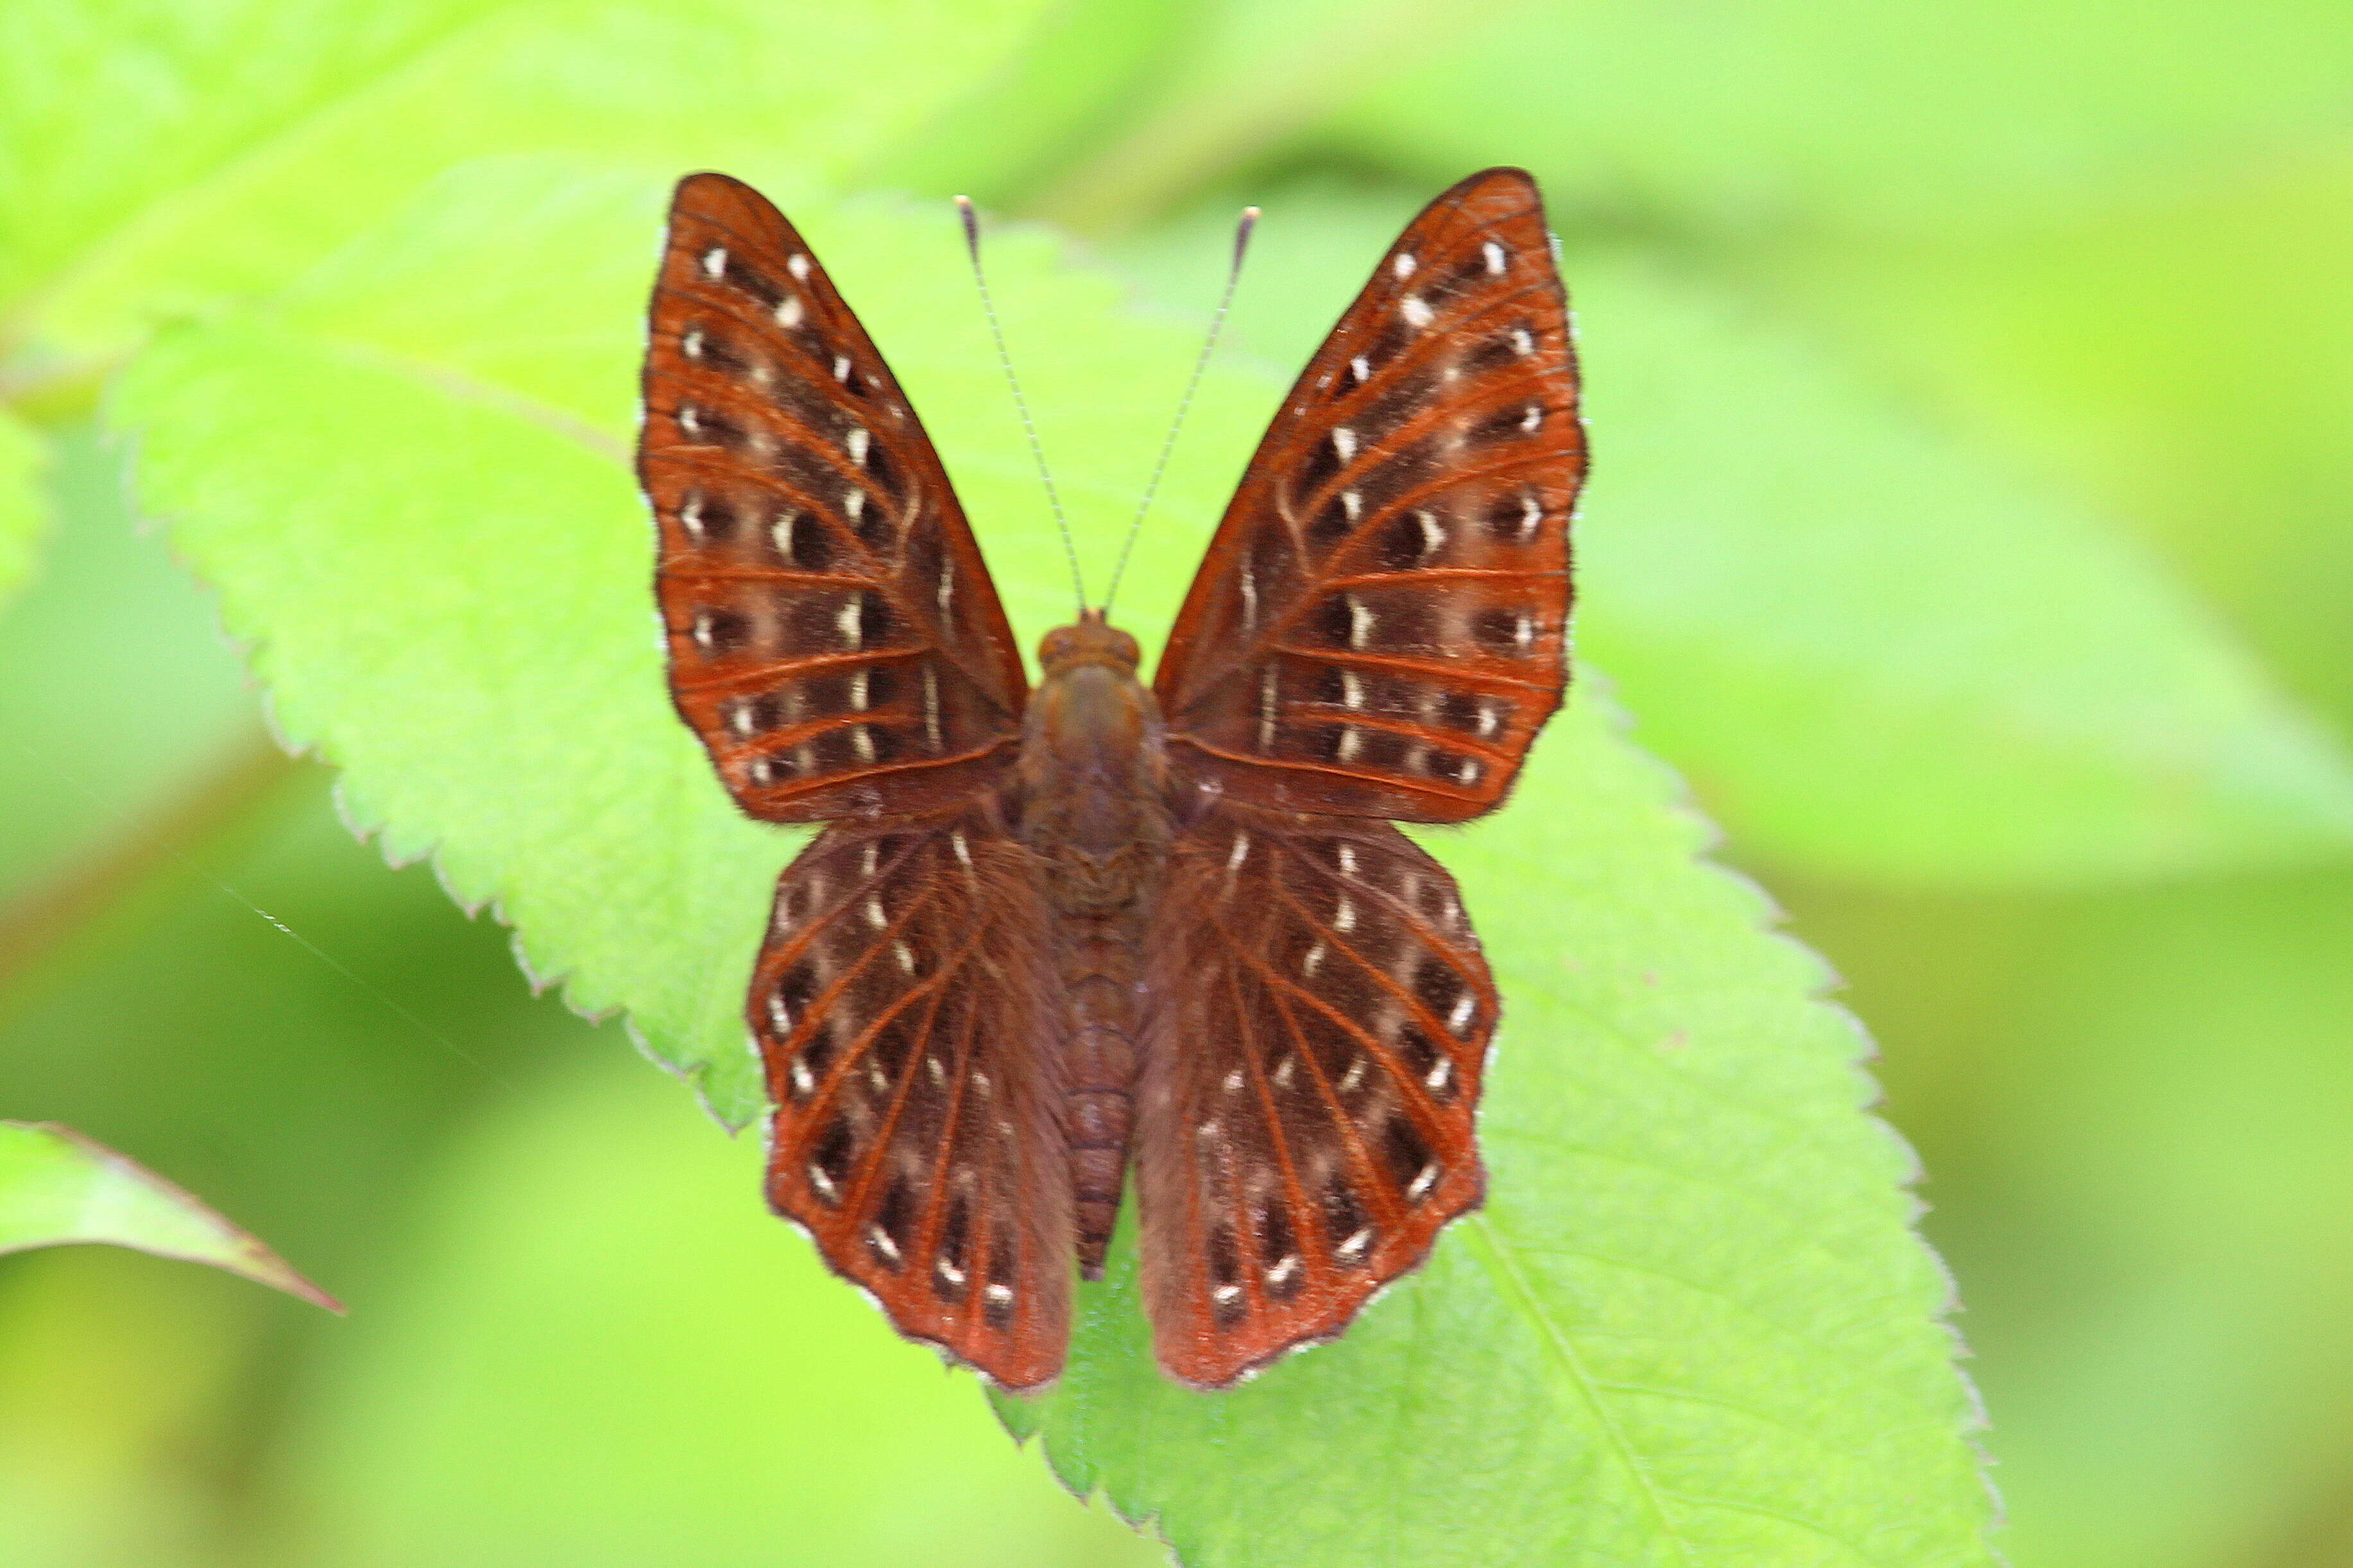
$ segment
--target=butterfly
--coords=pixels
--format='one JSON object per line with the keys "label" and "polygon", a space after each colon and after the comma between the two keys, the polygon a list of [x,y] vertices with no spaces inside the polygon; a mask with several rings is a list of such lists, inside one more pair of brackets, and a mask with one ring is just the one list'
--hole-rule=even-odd
{"label": "butterfly", "polygon": [[1335,1337],[1485,1191],[1473,1121],[1501,1001],[1451,876],[1393,824],[1458,824],[1497,808],[1567,685],[1570,515],[1587,467],[1569,317],[1536,186],[1525,172],[1498,167],[1451,187],[1406,226],[1280,406],[1211,542],[1147,689],[1135,640],[1093,608],[1043,639],[1035,689],[939,455],[883,358],[793,226],[751,186],[706,172],[678,184],[651,306],[638,472],[659,523],[658,587],[674,701],[742,811],[764,822],[826,824],[781,876],[746,1007],[773,1101],[766,1196],[907,1335],[1017,1392],[1050,1384],[1066,1361],[1076,1275],[1099,1278],[1126,1182],[1137,1199],[1142,1295],[1165,1374],[1204,1390],[1229,1386],[1292,1350]]}

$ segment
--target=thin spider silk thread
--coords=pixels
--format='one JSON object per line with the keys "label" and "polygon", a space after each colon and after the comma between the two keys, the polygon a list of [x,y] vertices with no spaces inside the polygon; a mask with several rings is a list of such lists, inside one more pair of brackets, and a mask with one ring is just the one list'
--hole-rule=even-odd
{"label": "thin spider silk thread", "polygon": [[1070,526],[1042,452],[1042,447],[1014,369],[981,263],[976,214],[968,196],[959,195],[954,198],[959,212],[971,264],[1003,374],[1007,379],[1032,458],[1056,521],[1072,575],[1081,616],[1086,612],[1083,581]]}
{"label": "thin spider silk thread", "polygon": [[1248,243],[1261,211],[1257,206],[1245,207],[1238,223],[1229,273],[1210,325],[1124,542],[1107,589],[1103,609],[1106,618],[1123,578],[1143,522],[1157,493],[1182,428],[1229,312]]}

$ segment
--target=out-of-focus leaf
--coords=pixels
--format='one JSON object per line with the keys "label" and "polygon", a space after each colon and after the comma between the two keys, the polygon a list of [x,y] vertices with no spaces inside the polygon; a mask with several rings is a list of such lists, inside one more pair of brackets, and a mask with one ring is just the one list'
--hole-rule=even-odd
{"label": "out-of-focus leaf", "polygon": [[757,1563],[765,1568],[953,1563],[965,1568],[1141,1568],[1166,1556],[1098,1511],[1091,1517],[1007,1440],[965,1380],[945,1377],[932,1353],[902,1342],[760,1202],[757,1140],[727,1142],[635,1063],[584,1063],[491,1106],[432,1173],[414,1260],[336,1336],[292,1414],[277,1510],[302,1568],[506,1568],[530,1561],[585,1568]]}
{"label": "out-of-focus leaf", "polygon": [[62,354],[103,355],[132,345],[153,321],[219,298],[273,289],[397,205],[442,169],[477,155],[566,151],[623,157],[670,173],[788,155],[810,187],[887,173],[888,153],[1008,60],[1044,9],[1042,0],[877,0],[850,5],[758,0],[442,0],[393,6],[333,0],[208,0],[161,7],[130,0],[11,6],[0,16],[0,344],[30,334]]}
{"label": "out-of-focus leaf", "polygon": [[1883,1041],[1895,1114],[1920,1140],[1935,1178],[1930,1229],[1969,1289],[1968,1334],[1996,1429],[2009,1554],[2021,1566],[2124,1568],[2320,1564],[2342,1559],[2347,1521],[2330,1506],[2353,1459],[2353,1143],[2344,1133],[2353,1093],[2353,876],[2341,870],[2042,900],[1895,898],[1800,882],[1789,889],[1799,926],[1833,952]]}
{"label": "out-of-focus leaf", "polygon": [[1129,113],[1044,187],[1028,194],[1024,210],[1083,233],[1114,233],[1152,216],[1238,163],[1247,163],[1422,54],[1432,29],[1459,26],[1463,8],[1451,0],[1206,0],[1188,7],[1190,25],[1173,35],[1150,79],[1138,85]]}
{"label": "out-of-focus leaf", "polygon": [[[1853,877],[1925,884],[2071,884],[2344,857],[2353,851],[2353,764],[2158,568],[2102,523],[1921,426],[1831,358],[1695,281],[1606,247],[1571,244],[1563,263],[1577,314],[1596,468],[1579,521],[1579,645],[1618,677],[1651,742],[1685,770],[1746,853]],[[1410,206],[1392,197],[1309,192],[1271,199],[1235,320],[1237,334],[1286,363],[1302,362]],[[1203,221],[1124,252],[1154,280],[1215,279],[1223,229]]]}
{"label": "out-of-focus leaf", "polygon": [[1052,6],[1014,61],[892,153],[886,163],[890,182],[905,189],[934,193],[965,191],[983,205],[1005,203],[1069,167],[1090,162],[1135,112],[1137,96],[1164,73],[1171,51],[1181,49],[1201,10],[1201,0],[1067,0]]}
{"label": "out-of-focus leaf", "polygon": [[1966,425],[2075,484],[2131,519],[2227,614],[2289,686],[2353,734],[2353,141],[2341,141],[2170,199],[1925,242],[1902,238],[1832,245],[1799,240],[1762,256],[1780,294]]}
{"label": "out-of-focus leaf", "polygon": [[2190,171],[2255,161],[2296,138],[2342,132],[2352,118],[2343,9],[2332,0],[2263,0],[2221,7],[2198,0],[1992,0],[1989,3],[1857,7],[1830,0],[1737,0],[1688,6],[1604,0],[1573,5],[1525,0],[1424,35],[1422,57],[1320,130],[1314,140],[1444,184],[1485,163],[1526,163],[1547,180],[1563,206],[1662,212],[1681,224],[1796,218],[1834,228],[1891,224],[1945,231],[1998,212],[2046,211],[2164,191]]}
{"label": "out-of-focus leaf", "polygon": [[187,1193],[81,1134],[55,1123],[0,1122],[0,1254],[39,1247],[83,1243],[112,1244],[169,1258],[204,1263],[258,1281],[340,1313],[342,1306],[298,1274],[255,1237],[242,1231]]}
{"label": "out-of-focus leaf", "polygon": [[[1479,1561],[1554,1561],[1569,1543],[1664,1563],[1718,1549],[1757,1563],[1816,1561],[1836,1541],[1888,1563],[1982,1563],[1986,1499],[1961,1434],[1970,1414],[1936,1318],[1946,1286],[1908,1227],[1903,1150],[1861,1112],[1860,1037],[1812,997],[1822,973],[1800,951],[1761,934],[1762,901],[1690,859],[1701,830],[1588,695],[1532,765],[1520,799],[1493,827],[1440,846],[1459,867],[1514,1011],[1488,1116],[1495,1205],[1345,1340],[1216,1402],[1163,1385],[1141,1350],[1123,1246],[1113,1287],[1093,1292],[1065,1390],[1040,1410],[1064,1467],[1160,1521],[1201,1563],[1360,1560],[1377,1539],[1446,1562],[1472,1550],[1463,1512],[1480,1513]],[[732,1121],[759,1109],[739,1002],[772,875],[792,843],[735,818],[665,700],[646,584],[650,537],[622,464],[646,258],[660,195],[628,177],[558,181],[545,165],[491,164],[456,177],[271,310],[170,335],[129,374],[113,416],[140,438],[142,488],[255,649],[286,731],[344,767],[351,813],[398,855],[431,854],[460,900],[498,904],[536,973],[563,975],[576,1006],[623,1009]],[[955,226],[947,213],[803,204],[795,213],[922,408],[993,555],[1015,621],[1034,630],[1068,615],[1069,593],[977,317],[959,289]],[[992,276],[1089,557],[1107,558],[1196,343],[1192,328],[1122,310],[1107,280],[1061,265],[1048,242],[1015,234],[993,250]],[[1123,618],[1150,639],[1164,626],[1278,381],[1227,370],[1197,400],[1193,442],[1138,552]],[[1104,1390],[1152,1419],[1122,1436],[1096,1426]],[[1447,1484],[1390,1455],[1400,1422]],[[1467,1501],[1459,1455],[1477,1449],[1484,1489]],[[1292,1484],[1317,1453],[1325,1505]]]}
{"label": "out-of-focus leaf", "polygon": [[33,565],[37,538],[47,518],[47,499],[43,492],[43,472],[46,463],[46,444],[36,432],[4,408],[0,408],[0,605],[5,605],[28,574]]}

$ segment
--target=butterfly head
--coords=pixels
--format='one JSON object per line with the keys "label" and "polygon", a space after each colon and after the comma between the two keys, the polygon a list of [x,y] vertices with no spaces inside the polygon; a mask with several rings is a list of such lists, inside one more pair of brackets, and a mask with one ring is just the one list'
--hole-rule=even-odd
{"label": "butterfly head", "polygon": [[1085,609],[1077,623],[1050,631],[1040,643],[1039,659],[1045,675],[1051,677],[1087,665],[1106,665],[1132,678],[1141,659],[1137,641],[1126,632],[1109,626],[1101,609]]}

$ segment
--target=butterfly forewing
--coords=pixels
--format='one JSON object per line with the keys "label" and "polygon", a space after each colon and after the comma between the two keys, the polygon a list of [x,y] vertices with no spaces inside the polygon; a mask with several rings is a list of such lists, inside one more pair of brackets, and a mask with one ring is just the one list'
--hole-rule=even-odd
{"label": "butterfly forewing", "polygon": [[1443,1225],[1480,1202],[1484,1181],[1472,1131],[1486,1050],[1499,1011],[1492,981],[1449,875],[1390,824],[1226,805],[1181,837],[1171,858],[1138,1100],[1138,1184],[1145,1288],[1159,1362],[1173,1376],[1199,1386],[1224,1386],[1295,1346],[1336,1335],[1376,1289],[1422,1260]]}
{"label": "butterfly forewing", "polygon": [[673,699],[745,811],[771,820],[816,820],[857,811],[924,809],[971,797],[1010,765],[1027,689],[1017,649],[969,529],[920,422],[875,347],[792,226],[754,190],[723,175],[704,173],[678,185],[652,307],[638,469],[662,530],[658,589],[667,628]]}
{"label": "butterfly forewing", "polygon": [[934,1344],[1008,1388],[1036,1387],[1060,1372],[1069,1329],[1072,1218],[1059,1104],[1046,916],[1028,852],[1008,839],[984,812],[834,825],[796,860],[780,881],[769,935],[756,966],[748,1011],[774,1100],[769,1182],[771,1203],[809,1230],[831,1266],[873,1293],[902,1333]]}
{"label": "butterfly forewing", "polygon": [[1525,174],[1504,168],[1471,177],[1438,199],[1404,231],[1286,398],[1245,475],[1185,603],[1155,679],[1176,767],[1235,798],[1270,805],[1430,822],[1462,821],[1499,805],[1536,731],[1558,704],[1565,683],[1570,587],[1567,524],[1586,466],[1568,318],[1536,189]]}

